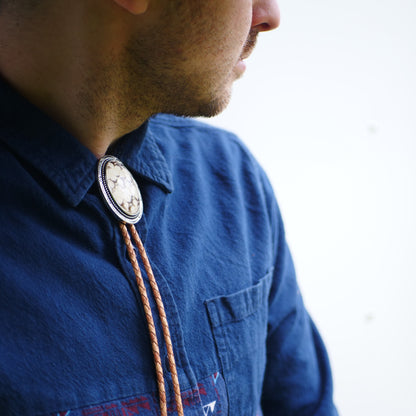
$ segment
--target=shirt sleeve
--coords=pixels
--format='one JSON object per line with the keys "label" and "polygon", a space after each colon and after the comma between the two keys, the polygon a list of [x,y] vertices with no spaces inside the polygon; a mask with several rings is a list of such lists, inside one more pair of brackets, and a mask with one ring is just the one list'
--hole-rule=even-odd
{"label": "shirt sleeve", "polygon": [[267,340],[267,362],[262,397],[262,409],[264,416],[334,416],[338,414],[333,403],[333,391],[331,371],[327,353],[325,347],[317,329],[306,310],[297,284],[293,262],[285,237],[283,224],[279,210],[273,196],[272,205],[273,218],[271,222],[275,224],[275,252],[276,256],[274,272],[274,278],[269,299],[268,335]]}

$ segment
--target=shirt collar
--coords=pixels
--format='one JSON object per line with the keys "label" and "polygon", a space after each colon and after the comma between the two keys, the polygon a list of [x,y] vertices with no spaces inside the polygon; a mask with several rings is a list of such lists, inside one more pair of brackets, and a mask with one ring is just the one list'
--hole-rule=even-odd
{"label": "shirt collar", "polygon": [[[70,205],[77,206],[84,197],[95,180],[97,159],[93,153],[70,134],[61,126],[24,98],[9,85],[0,78],[0,138],[9,148],[15,154],[42,174],[55,185],[58,191],[67,201]],[[173,187],[171,174],[165,159],[147,122],[141,127],[118,140],[115,145],[110,148],[108,153],[118,157],[129,168],[145,179],[152,182],[166,192],[173,192]]]}
{"label": "shirt collar", "polygon": [[173,182],[171,172],[165,158],[160,149],[157,143],[157,139],[152,130],[151,126],[151,122],[147,121],[138,129],[126,135],[120,139],[110,148],[108,153],[117,157],[130,169],[134,171],[147,180],[155,184],[168,193],[173,192]]}

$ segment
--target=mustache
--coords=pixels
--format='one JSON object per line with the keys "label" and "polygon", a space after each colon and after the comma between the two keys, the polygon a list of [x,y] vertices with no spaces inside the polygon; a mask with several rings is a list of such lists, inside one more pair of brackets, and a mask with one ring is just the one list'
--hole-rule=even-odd
{"label": "mustache", "polygon": [[240,59],[245,59],[249,57],[255,47],[255,46],[257,42],[257,37],[259,32],[255,30],[250,31],[250,32],[244,45],[242,54]]}

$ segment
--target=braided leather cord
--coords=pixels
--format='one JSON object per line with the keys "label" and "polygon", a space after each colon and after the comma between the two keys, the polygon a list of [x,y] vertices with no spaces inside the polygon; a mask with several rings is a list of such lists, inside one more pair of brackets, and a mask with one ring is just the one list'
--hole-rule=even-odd
{"label": "braided leather cord", "polygon": [[159,315],[162,325],[162,329],[167,351],[168,360],[170,372],[171,374],[178,416],[183,416],[183,407],[179,382],[171,337],[167,319],[164,306],[157,283],[155,278],[143,244],[134,226],[130,224],[129,227],[134,242],[139,250],[146,273],[148,277],[157,306]]}
{"label": "braided leather cord", "polygon": [[163,303],[158,286],[144,247],[134,225],[128,224],[129,231],[124,223],[120,223],[120,227],[127,249],[130,261],[134,270],[146,317],[149,331],[156,370],[156,374],[159,392],[159,398],[161,413],[162,416],[167,416],[166,392],[158,342],[152,312],[150,306],[146,288],[144,284],[143,280],[129,232],[130,231],[134,242],[140,254],[153,294],[157,307],[162,326],[162,330],[167,350],[169,367],[171,374],[178,416],[184,416],[183,407],[177,371],[169,327]]}
{"label": "braided leather cord", "polygon": [[146,317],[151,343],[156,371],[156,375],[159,393],[159,399],[161,414],[161,416],[167,416],[167,411],[166,394],[164,382],[163,370],[161,362],[159,347],[152,313],[147,294],[147,292],[137,260],[136,254],[126,226],[124,223],[120,223],[120,227],[123,238],[127,248],[128,255],[134,271]]}

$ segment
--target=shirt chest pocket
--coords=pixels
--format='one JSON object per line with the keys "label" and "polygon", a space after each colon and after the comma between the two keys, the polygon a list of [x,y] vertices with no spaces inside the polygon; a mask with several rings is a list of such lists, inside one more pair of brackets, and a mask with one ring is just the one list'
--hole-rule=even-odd
{"label": "shirt chest pocket", "polygon": [[249,416],[254,416],[259,407],[262,383],[266,361],[266,348],[268,305],[268,297],[271,284],[272,271],[262,278],[257,284],[232,294],[209,299],[205,303],[223,372],[227,387],[230,404],[230,415]]}

